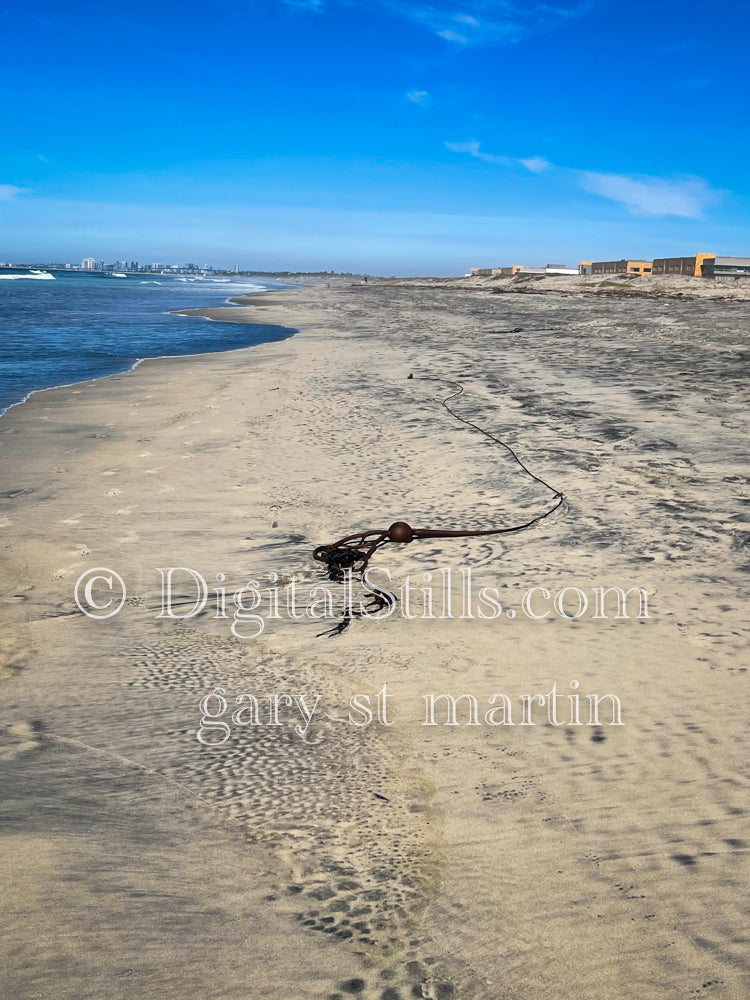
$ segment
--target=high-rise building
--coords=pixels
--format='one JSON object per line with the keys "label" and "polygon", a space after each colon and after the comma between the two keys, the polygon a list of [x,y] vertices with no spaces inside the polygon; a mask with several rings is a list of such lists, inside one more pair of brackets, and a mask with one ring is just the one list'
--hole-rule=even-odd
{"label": "high-rise building", "polygon": [[81,269],[86,270],[92,270],[96,269],[96,260],[91,257],[84,259],[81,264]]}

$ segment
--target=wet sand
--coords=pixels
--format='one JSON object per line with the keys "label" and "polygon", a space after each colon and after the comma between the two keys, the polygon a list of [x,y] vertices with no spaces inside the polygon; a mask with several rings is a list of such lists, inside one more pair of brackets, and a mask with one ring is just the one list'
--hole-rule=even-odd
{"label": "wet sand", "polygon": [[[5,892],[0,974],[2,997],[109,998],[503,998],[745,998],[750,990],[747,941],[747,608],[750,537],[746,306],[733,295],[691,299],[581,295],[559,285],[536,294],[495,294],[489,282],[345,284],[258,296],[231,315],[300,329],[291,341],[224,354],[147,361],[130,373],[36,395],[0,419],[3,549],[1,874]],[[315,545],[399,519],[424,527],[477,528],[517,524],[549,506],[549,495],[521,471],[504,450],[451,418],[439,403],[449,390],[420,376],[459,380],[465,390],[455,409],[507,442],[567,499],[561,511],[525,533],[386,546],[373,560],[397,581],[453,567],[454,617],[356,621],[339,637],[315,639],[322,623],[281,615],[252,640],[231,635],[231,593],[251,580],[337,588],[310,557]],[[288,692],[321,699],[304,737],[286,708],[278,725],[233,726],[229,741],[213,748],[198,743],[199,701],[217,686],[233,697]],[[641,586],[649,594],[649,619],[529,618],[520,611],[525,590]],[[215,601],[190,620],[159,618],[159,567],[189,566],[229,592],[229,618],[214,617]],[[128,583],[121,613],[98,623],[81,614],[72,598],[76,579],[90,567],[111,567]],[[474,694],[481,712],[478,726],[424,726],[423,694]],[[582,695],[616,693],[624,726],[571,723],[567,709],[572,680]],[[460,568],[472,567],[473,588],[495,587],[513,618],[459,618]],[[351,726],[346,705],[354,693],[376,694],[387,683],[392,725]],[[537,707],[533,725],[521,726],[519,695],[551,691],[562,693],[559,727]],[[489,726],[484,713],[497,692],[513,698],[514,726]]]}

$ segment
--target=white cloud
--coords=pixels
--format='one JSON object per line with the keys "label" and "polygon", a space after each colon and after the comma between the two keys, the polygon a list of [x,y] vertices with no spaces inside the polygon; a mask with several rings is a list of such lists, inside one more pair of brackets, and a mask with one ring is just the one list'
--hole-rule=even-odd
{"label": "white cloud", "polygon": [[535,156],[528,158],[520,158],[487,153],[481,150],[481,143],[475,140],[462,143],[445,142],[446,148],[457,153],[467,153],[473,157],[496,165],[509,166],[519,164],[534,173],[540,173],[550,168],[552,164],[545,158],[541,156]]}
{"label": "white cloud", "polygon": [[454,42],[465,45],[469,43],[469,38],[451,29],[445,29],[437,31],[438,36],[448,41]]}
{"label": "white cloud", "polygon": [[530,171],[534,173],[540,173],[550,168],[553,165],[544,157],[539,155],[528,158],[521,158],[517,161],[520,163]]}
{"label": "white cloud", "polygon": [[456,9],[454,0],[282,0],[289,7],[316,12],[327,8],[354,7],[386,10],[397,16],[416,22],[447,42],[461,46],[511,44],[526,36],[551,30],[558,24],[584,15],[593,9],[598,0],[559,0],[553,5],[546,2],[522,2],[518,0],[465,0],[460,9]]}
{"label": "white cloud", "polygon": [[0,184],[0,201],[9,201],[13,199],[18,195],[23,193],[25,189],[12,185]]}
{"label": "white cloud", "polygon": [[674,216],[690,218],[699,218],[707,207],[717,199],[718,193],[711,188],[706,181],[698,177],[689,177],[672,179],[637,175],[633,176],[590,172],[583,172],[580,176],[580,186],[585,190],[622,204],[635,214],[655,216]]}
{"label": "white cloud", "polygon": [[466,153],[473,157],[490,163],[507,166],[512,164],[512,158],[505,156],[499,156],[481,151],[481,143],[475,140],[461,143],[445,142],[446,148],[453,152],[460,153]]}
{"label": "white cloud", "polygon": [[429,103],[430,99],[430,95],[428,91],[422,90],[412,90],[407,92],[405,96],[410,102],[423,107]]}
{"label": "white cloud", "polygon": [[510,0],[466,0],[457,11],[453,0],[433,0],[425,3],[420,0],[374,0],[405,17],[423,24],[441,38],[462,45],[482,45],[511,44],[528,35],[546,31],[567,20],[584,15],[592,9],[597,0],[560,0],[554,5],[544,2],[514,2]]}
{"label": "white cloud", "polygon": [[[626,175],[557,168],[557,175],[571,179],[584,190],[624,205],[633,214],[647,216],[673,216],[687,218],[699,218],[721,196],[703,178],[691,176],[664,178],[640,175]],[[479,141],[473,139],[463,143],[445,142],[445,146],[453,152],[467,154],[474,158],[499,166],[521,165],[532,173],[540,174],[552,168],[553,164],[540,154],[526,158],[492,154],[484,152]]]}

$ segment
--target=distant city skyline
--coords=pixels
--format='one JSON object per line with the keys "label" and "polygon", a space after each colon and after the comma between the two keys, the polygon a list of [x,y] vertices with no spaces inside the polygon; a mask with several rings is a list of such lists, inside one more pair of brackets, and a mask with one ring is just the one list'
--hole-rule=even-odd
{"label": "distant city skyline", "polygon": [[116,272],[202,275],[219,274],[255,275],[268,277],[296,275],[330,275],[357,276],[352,272],[338,272],[331,270],[304,271],[292,269],[283,269],[267,270],[242,268],[237,264],[229,268],[206,264],[201,265],[193,263],[171,264],[157,262],[143,263],[133,260],[120,260],[109,262],[89,257],[78,263],[60,261],[38,260],[14,261],[0,261],[0,269],[33,270],[41,268],[51,270],[86,273]]}
{"label": "distant city skyline", "polygon": [[[194,263],[176,264],[167,264],[158,262],[144,263],[137,260],[130,260],[122,259],[107,263],[104,259],[98,260],[92,256],[83,259],[79,266],[67,262],[64,266],[68,268],[76,268],[82,270],[117,270],[137,272],[159,272],[165,270],[172,270],[190,273],[215,270],[212,265],[199,265]],[[239,266],[235,265],[234,270],[239,270]]]}
{"label": "distant city skyline", "polygon": [[271,0],[262,6],[166,2],[141,15],[115,5],[81,3],[64,7],[45,1],[0,12],[0,93],[5,121],[0,159],[0,257],[6,259],[119,260],[125,245],[137,260],[213,260],[221,268],[456,274],[488,262],[566,260],[689,254],[702,245],[726,255],[747,253],[750,201],[743,99],[750,9],[738,4],[729,18],[715,16],[699,0],[668,0],[648,8],[647,18],[611,0],[559,0],[554,4],[469,0],[460,8],[441,0],[425,5],[409,0]]}

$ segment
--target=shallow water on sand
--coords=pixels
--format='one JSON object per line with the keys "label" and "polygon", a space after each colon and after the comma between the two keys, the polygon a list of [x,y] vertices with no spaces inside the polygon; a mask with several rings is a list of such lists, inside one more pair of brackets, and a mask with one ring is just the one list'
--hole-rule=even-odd
{"label": "shallow water on sand", "polygon": [[279,287],[278,283],[226,278],[192,278],[153,274],[129,274],[125,279],[83,273],[47,272],[51,277],[44,281],[22,272],[10,274],[0,271],[0,398],[0,411],[24,399],[30,392],[129,370],[140,358],[224,351],[282,339],[295,332],[281,327],[262,327],[245,323],[211,323],[202,319],[170,314],[170,310],[224,305],[228,297]]}

